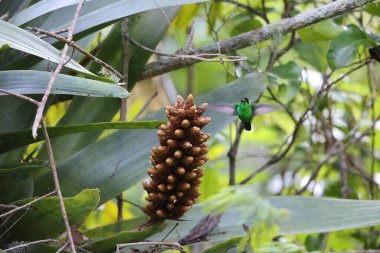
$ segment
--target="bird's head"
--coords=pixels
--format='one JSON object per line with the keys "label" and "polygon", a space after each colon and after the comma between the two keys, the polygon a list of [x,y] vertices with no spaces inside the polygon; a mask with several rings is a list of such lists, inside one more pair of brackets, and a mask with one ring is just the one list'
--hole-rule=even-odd
{"label": "bird's head", "polygon": [[243,102],[249,103],[249,99],[247,97],[243,97],[242,99],[241,97],[241,103],[245,103]]}

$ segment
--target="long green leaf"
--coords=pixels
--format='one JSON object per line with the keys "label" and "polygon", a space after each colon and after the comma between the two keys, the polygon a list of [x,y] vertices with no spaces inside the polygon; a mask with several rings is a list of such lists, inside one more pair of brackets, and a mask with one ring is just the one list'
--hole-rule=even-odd
{"label": "long green leaf", "polygon": [[[154,1],[148,0],[141,0],[137,2],[134,0],[113,0],[109,1],[97,0],[93,0],[85,3],[83,7],[75,28],[75,34],[79,33],[88,29],[92,29],[97,26],[104,26],[130,15],[148,10],[172,6],[196,3],[208,1],[209,0],[158,0]],[[66,19],[59,18],[58,21],[62,21],[66,20],[66,22],[54,22],[55,16],[61,15],[60,10],[56,9],[70,5],[59,3],[63,1],[56,0],[54,1],[45,0],[31,6],[13,17],[11,21],[18,25],[23,24],[41,15],[35,11],[37,10],[42,14],[53,11],[54,9],[58,10],[50,16],[45,28],[52,30],[57,30],[68,27],[70,24],[72,17],[68,15]],[[57,2],[57,8],[53,7],[55,2]],[[71,4],[76,4],[75,1],[70,1]],[[74,7],[72,12],[74,14]]]}
{"label": "long green leaf", "polygon": [[[55,48],[46,42],[34,35],[14,25],[4,21],[0,20],[0,45],[7,45],[12,48],[34,55],[53,62],[58,63],[60,59],[60,51]],[[67,61],[70,60],[65,66],[74,70],[91,75],[94,75],[79,64],[67,56]]]}
{"label": "long green leaf", "polygon": [[315,233],[319,233],[366,227],[372,226],[380,224],[380,201],[360,200],[355,200],[328,198],[293,196],[271,197],[266,198],[273,207],[278,208],[284,208],[289,210],[289,214],[280,221],[280,226],[281,234],[294,234]]}
{"label": "long green leaf", "polygon": [[[50,238],[58,235],[65,231],[65,226],[62,217],[58,197],[52,196],[41,200],[33,204],[31,208],[24,211],[20,211],[11,222],[25,214],[20,220],[15,223],[15,225],[10,232],[12,240],[36,240]],[[89,213],[95,209],[99,202],[99,190],[95,189],[85,189],[74,197],[66,198],[64,200],[67,213],[71,226],[79,222],[89,215]],[[22,205],[31,201],[31,199],[27,199],[14,203],[17,205]]]}
{"label": "long green leaf", "polygon": [[68,6],[74,5],[78,3],[78,0],[64,0],[66,1],[58,0],[43,0],[38,2],[19,12],[7,21],[17,26],[20,26],[24,24],[49,12]]}
{"label": "long green leaf", "polygon": [[[283,235],[294,234],[321,233],[367,227],[376,225],[380,225],[380,201],[353,200],[296,196],[277,196],[264,198],[273,206],[280,209],[286,209],[287,213],[283,217],[279,218],[278,223],[280,230],[279,234]],[[255,223],[250,219],[241,219],[241,213],[247,213],[247,210],[254,212],[253,206],[246,205],[233,208],[222,215],[220,222],[208,238],[212,242],[217,242],[224,241],[237,236],[244,236],[247,234],[242,227],[245,224],[251,227]],[[166,239],[176,241],[187,235],[190,230],[202,217],[202,207],[198,206],[194,206],[184,217],[175,230]],[[153,235],[149,240],[156,240],[167,234],[178,221],[167,221],[167,227],[160,233]]]}
{"label": "long green leaf", "polygon": [[[158,145],[158,139],[155,131],[148,130],[138,131],[131,130],[126,133],[119,131],[95,143],[91,144],[64,160],[60,161],[58,168],[60,175],[62,189],[66,194],[71,195],[75,194],[83,188],[89,188],[98,187],[101,191],[101,202],[105,201],[113,197],[119,193],[141,181],[146,176],[146,170],[149,166],[149,152],[152,147]],[[254,100],[266,88],[265,75],[252,73],[236,80],[220,88],[202,96],[196,97],[196,103],[206,102],[213,103],[221,102],[232,103],[240,100],[241,97],[246,96]],[[204,130],[205,132],[216,133],[232,122],[235,118],[209,111],[206,115],[212,116],[212,121]],[[51,183],[48,174],[35,180],[35,191],[39,194],[44,193]],[[165,118],[164,110],[160,110],[159,112],[153,114],[148,118]],[[81,174],[77,173],[80,168]]]}
{"label": "long green leaf", "polygon": [[[118,85],[85,78],[59,74],[52,90],[52,94],[63,94],[98,97],[117,97],[121,98],[129,96],[131,94],[126,90]],[[49,72],[30,70],[15,70],[13,71],[0,71],[0,88],[20,94],[43,94],[51,77],[51,73]],[[0,95],[5,95],[7,94],[0,93]]]}
{"label": "long green leaf", "polygon": [[[108,129],[154,129],[161,124],[167,123],[166,121],[158,120],[152,121],[128,122],[103,122],[88,124],[77,125],[73,125],[50,127],[47,128],[50,138],[53,138],[65,135],[84,132],[93,131],[100,131]],[[38,142],[44,140],[44,139],[41,127],[38,131],[38,136],[35,140],[31,134],[31,129],[29,129],[13,132],[0,134],[0,153],[4,152],[33,143]]]}

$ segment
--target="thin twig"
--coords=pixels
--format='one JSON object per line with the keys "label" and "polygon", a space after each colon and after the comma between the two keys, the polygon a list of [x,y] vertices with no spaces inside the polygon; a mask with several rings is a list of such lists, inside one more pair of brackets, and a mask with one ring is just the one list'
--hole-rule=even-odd
{"label": "thin twig", "polygon": [[290,40],[286,47],[278,50],[276,47],[271,51],[266,69],[267,72],[271,71],[276,61],[279,59],[293,47],[296,42],[295,33],[295,31],[292,31],[291,34]]}
{"label": "thin twig", "polygon": [[28,207],[42,199],[46,198],[46,197],[50,196],[56,192],[57,191],[53,191],[49,193],[35,199],[29,202],[28,203],[13,209],[12,210],[7,212],[0,215],[0,218],[2,218],[6,216],[10,215],[20,210],[22,210]]}
{"label": "thin twig", "polygon": [[281,101],[276,97],[270,88],[271,87],[267,87],[267,90],[271,96],[271,98],[281,106],[288,114],[294,123],[295,124],[297,124],[297,120],[295,118],[293,114],[287,106]]}
{"label": "thin twig", "polygon": [[66,242],[55,252],[58,253],[59,253],[63,251],[69,244],[68,240],[67,242]]}
{"label": "thin twig", "polygon": [[218,54],[220,55],[219,60],[220,58],[220,63],[226,71],[229,74],[234,78],[236,78],[236,75],[230,71],[226,65],[225,66],[225,61],[223,59],[221,52],[220,47],[217,41],[218,49]]}
{"label": "thin twig", "polygon": [[[32,128],[32,134],[35,139],[37,136],[37,131],[41,121],[43,117],[43,114],[47,100],[49,96],[54,85],[56,79],[63,67],[66,59],[66,55],[69,48],[69,44],[67,42],[62,50],[60,59],[58,64],[50,79],[46,89],[43,97],[38,107],[35,118]],[[77,22],[79,15],[81,9],[83,5],[85,0],[80,0],[77,6],[73,19],[69,28],[68,29],[68,33],[67,40],[71,43],[73,36],[74,28]]]}
{"label": "thin twig", "polygon": [[52,239],[43,239],[45,240],[41,240],[30,242],[23,244],[19,245],[6,249],[4,250],[6,251],[10,251],[8,252],[18,249],[28,247],[32,245],[44,243],[51,242],[59,242],[58,240]]}
{"label": "thin twig", "polygon": [[[58,30],[51,33],[51,34],[56,35],[67,32],[68,30],[68,28],[65,28]],[[48,34],[44,34],[38,37],[42,39],[43,38],[52,37],[54,37]]]}
{"label": "thin twig", "polygon": [[165,239],[178,227],[179,223],[177,222],[169,232],[165,235],[161,241],[167,240]]}
{"label": "thin twig", "polygon": [[[313,182],[317,177],[320,171],[324,164],[328,163],[333,156],[339,151],[331,149],[330,150],[324,159],[320,161],[314,170],[312,174],[305,185],[302,186],[301,189],[297,190],[295,194],[298,195],[302,194],[309,186],[311,182]],[[340,149],[339,150],[340,152]]]}
{"label": "thin twig", "polygon": [[43,34],[47,36],[51,37],[68,44],[75,49],[94,61],[96,63],[100,65],[114,74],[120,79],[123,79],[123,75],[114,68],[111,66],[87,51],[78,45],[73,41],[70,42],[69,40],[54,33],[44,30],[40,28],[33,27],[29,27],[28,29],[38,34]]}
{"label": "thin twig", "polygon": [[348,180],[348,174],[347,157],[345,153],[343,152],[342,152],[338,155],[339,159],[339,170],[340,174],[341,188],[340,190],[341,194],[341,198],[348,198],[351,191],[349,187]]}
{"label": "thin twig", "polygon": [[[12,216],[8,216],[6,219],[2,219],[1,222],[0,227],[0,231],[2,231],[1,229],[6,226],[6,225]],[[1,236],[0,234],[0,238],[5,234],[6,234],[9,229],[8,227],[7,231],[5,231]]]}
{"label": "thin twig", "polygon": [[36,105],[39,106],[40,102],[37,101],[27,96],[9,91],[8,90],[0,89],[0,93],[2,93],[14,96],[27,101]]}
{"label": "thin twig", "polygon": [[237,153],[241,137],[241,135],[244,129],[244,127],[242,123],[239,123],[239,124],[236,130],[236,134],[234,142],[231,145],[230,149],[227,155],[229,159],[229,185],[235,185],[236,163],[236,161]]}
{"label": "thin twig", "polygon": [[[175,30],[170,20],[163,9],[158,4],[155,0],[153,0],[157,8],[159,8],[165,19],[173,34],[177,44],[178,50],[180,50],[181,50],[178,38],[177,38]],[[178,51],[180,52],[182,51]]]}
{"label": "thin twig", "polygon": [[[150,48],[142,44],[130,37],[128,37],[128,40],[134,45],[139,47],[148,52],[161,56],[184,59],[195,59],[199,61],[214,62],[233,62],[244,61],[248,59],[247,57],[242,56],[238,56],[226,55],[218,53],[209,53],[191,54],[192,50],[191,48],[186,48],[182,50],[182,54],[178,54],[174,53],[175,54],[160,52]],[[218,59],[209,59],[213,57],[218,57],[220,58]],[[223,57],[221,61],[220,57]]]}
{"label": "thin twig", "polygon": [[[341,81],[347,76],[352,73],[367,65],[371,62],[372,62],[372,59],[368,58],[358,62],[353,63],[348,66],[356,65],[358,65],[353,68],[352,68],[343,75],[327,85],[325,89],[327,90],[328,89],[332,86]],[[330,74],[331,75],[333,72]],[[346,67],[348,67],[347,65]]]}
{"label": "thin twig", "polygon": [[373,127],[380,119],[380,114],[366,130],[359,135],[356,134],[356,132],[352,135],[353,137],[349,139],[349,141],[343,144],[338,142],[335,146],[331,148],[325,157],[317,166],[313,172],[307,183],[300,189],[296,192],[297,195],[301,194],[307,189],[311,182],[315,180],[319,172],[323,165],[329,162],[335,155],[339,154],[344,151],[347,147],[363,138],[365,136],[369,134]]}
{"label": "thin twig", "polygon": [[267,15],[267,11],[265,3],[265,0],[261,0],[261,4],[263,11],[262,17],[267,23],[268,25],[270,22]]}
{"label": "thin twig", "polygon": [[72,252],[76,253],[75,245],[71,231],[69,222],[61,190],[58,175],[54,157],[52,148],[49,136],[44,122],[42,121],[41,121],[47,149],[47,151],[49,158],[50,165],[52,172],[55,186],[55,190],[57,194],[59,201],[62,217],[66,228],[68,240],[69,240]]}

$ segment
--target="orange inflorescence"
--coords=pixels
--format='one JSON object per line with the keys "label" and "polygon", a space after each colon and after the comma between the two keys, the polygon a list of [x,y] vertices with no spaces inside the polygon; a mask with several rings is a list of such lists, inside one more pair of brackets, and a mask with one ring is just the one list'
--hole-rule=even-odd
{"label": "orange inflorescence", "polygon": [[185,102],[181,96],[177,96],[177,103],[173,106],[166,106],[166,113],[169,120],[167,124],[161,125],[157,133],[160,141],[160,146],[152,148],[151,153],[151,159],[152,167],[147,170],[151,180],[143,182],[143,186],[147,193],[146,199],[149,203],[143,209],[146,214],[150,216],[153,221],[158,221],[166,219],[177,219],[190,209],[200,194],[198,189],[201,182],[200,178],[204,175],[204,169],[199,168],[208,161],[206,154],[209,148],[205,142],[210,136],[210,134],[204,134],[201,130],[206,124],[210,122],[211,118],[207,117],[201,117],[207,106],[207,102],[197,106],[194,105],[194,97],[190,94]]}

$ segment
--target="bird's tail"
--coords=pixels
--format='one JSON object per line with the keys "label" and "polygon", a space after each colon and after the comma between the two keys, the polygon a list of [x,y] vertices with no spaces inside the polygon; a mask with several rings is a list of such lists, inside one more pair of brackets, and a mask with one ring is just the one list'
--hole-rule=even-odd
{"label": "bird's tail", "polygon": [[251,129],[251,122],[242,122],[244,126],[245,130],[250,131]]}

